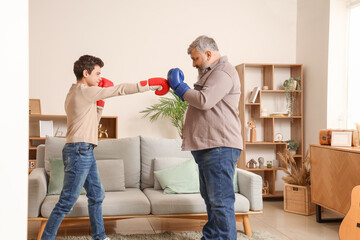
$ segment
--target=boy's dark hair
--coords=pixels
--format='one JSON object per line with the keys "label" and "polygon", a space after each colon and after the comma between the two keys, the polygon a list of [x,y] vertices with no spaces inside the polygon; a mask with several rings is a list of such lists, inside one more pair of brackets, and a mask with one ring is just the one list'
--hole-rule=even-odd
{"label": "boy's dark hair", "polygon": [[99,58],[94,56],[88,55],[83,55],[74,63],[74,67],[73,70],[77,80],[80,80],[83,76],[83,71],[86,70],[87,70],[90,75],[91,73],[97,64],[101,69],[104,65],[103,61]]}

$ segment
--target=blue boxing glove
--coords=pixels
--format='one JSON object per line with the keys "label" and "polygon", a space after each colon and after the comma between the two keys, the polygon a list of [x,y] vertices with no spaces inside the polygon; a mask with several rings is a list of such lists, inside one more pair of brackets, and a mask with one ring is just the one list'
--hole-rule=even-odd
{"label": "blue boxing glove", "polygon": [[173,89],[175,94],[183,101],[184,101],[183,96],[190,88],[187,84],[183,82],[184,80],[184,75],[182,71],[178,68],[174,68],[174,69],[169,70],[167,78],[169,86]]}

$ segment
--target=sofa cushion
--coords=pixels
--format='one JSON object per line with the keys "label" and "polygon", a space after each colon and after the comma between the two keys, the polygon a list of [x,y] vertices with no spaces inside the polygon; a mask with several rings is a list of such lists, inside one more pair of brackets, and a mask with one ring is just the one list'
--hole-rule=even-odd
{"label": "sofa cushion", "polygon": [[[147,188],[143,190],[145,194],[149,200],[151,205],[151,213],[155,215],[164,214],[181,214],[202,213],[206,213],[206,206],[203,199],[199,193],[195,194],[163,194],[163,190],[156,190],[152,188]],[[235,212],[243,213],[249,211],[249,202],[242,194],[235,193]]]}
{"label": "sofa cushion", "polygon": [[149,188],[154,186],[154,164],[153,160],[158,157],[179,157],[188,158],[193,157],[189,151],[181,151],[181,143],[182,143],[181,139],[165,139],[145,137],[141,136],[141,188]]}
{"label": "sofa cushion", "polygon": [[[192,158],[176,158],[172,157],[164,158],[158,158],[158,157],[154,159],[154,172],[172,167],[173,167],[188,160]],[[154,189],[159,190],[163,189],[162,188],[160,184],[155,175],[154,178]]]}
{"label": "sofa cushion", "polygon": [[124,191],[125,189],[124,165],[123,160],[122,159],[112,159],[110,160],[97,160],[98,171],[99,171],[101,182],[104,187],[105,191]]}
{"label": "sofa cushion", "polygon": [[191,159],[172,167],[157,171],[154,171],[155,176],[158,180],[165,194],[180,193],[200,193],[199,184],[199,175],[197,169],[197,165],[193,159]]}
{"label": "sofa cushion", "polygon": [[[50,167],[50,174],[48,187],[47,192],[48,195],[59,195],[61,192],[63,187],[64,177],[64,164],[62,159],[49,159]],[[84,188],[83,187],[81,194],[85,194],[86,192]]]}
{"label": "sofa cushion", "polygon": [[[103,216],[128,215],[145,215],[150,214],[150,204],[147,198],[140,189],[136,188],[128,188],[124,191],[114,192],[105,192],[105,198],[103,202],[102,207]],[[88,201],[86,195],[81,195],[75,204],[72,211],[65,217],[81,217],[88,216]],[[41,207],[41,215],[44,217],[49,217],[59,198],[59,195],[52,195],[46,197]]]}
{"label": "sofa cushion", "polygon": [[125,182],[125,188],[140,188],[140,166],[141,168],[140,159],[140,137],[130,137],[132,138],[113,139],[103,140],[99,141],[98,146],[94,150],[94,154],[97,161],[106,160],[118,159],[122,159],[124,164]]}
{"label": "sofa cushion", "polygon": [[45,145],[45,153],[44,158],[45,156],[45,169],[48,176],[50,176],[50,164],[49,160],[52,159],[62,159],[62,150],[66,142],[66,138],[63,138],[46,136]]}

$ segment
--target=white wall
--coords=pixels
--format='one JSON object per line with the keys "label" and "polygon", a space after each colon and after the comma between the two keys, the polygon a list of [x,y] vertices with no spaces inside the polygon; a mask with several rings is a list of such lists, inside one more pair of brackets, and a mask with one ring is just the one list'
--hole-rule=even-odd
{"label": "white wall", "polygon": [[0,204],[0,239],[27,239],[27,206],[28,190],[27,186],[28,172],[28,162],[27,158],[28,140],[27,136],[28,130],[28,0],[14,0],[1,4],[0,13],[0,28],[1,32],[0,45],[0,50],[1,56],[0,60],[2,83],[0,98],[2,114],[0,120],[1,131],[0,158],[0,187],[1,191]]}
{"label": "white wall", "polygon": [[329,20],[330,0],[299,0],[297,7],[297,50],[296,63],[303,63],[304,75],[304,140],[305,152],[310,144],[318,143],[318,138],[319,130],[327,128],[327,104],[328,58],[329,36]]}
{"label": "white wall", "polygon": [[[116,83],[127,82],[135,82],[154,76],[166,77],[168,69],[179,66],[185,72],[185,79],[191,86],[196,80],[197,72],[186,52],[189,44],[198,36],[204,34],[211,36],[216,40],[223,55],[227,55],[231,63],[235,65],[245,62],[278,63],[295,63],[296,55],[297,0],[226,0],[220,2],[216,0],[201,0],[197,1],[183,0],[170,1],[166,0],[135,0],[131,1],[117,0],[98,1],[92,0],[63,1],[47,0],[31,0],[30,8],[30,98],[41,98],[42,114],[65,114],[63,104],[70,85],[76,81],[72,71],[73,63],[80,55],[91,54],[101,57],[104,61],[103,75]],[[143,119],[139,112],[157,101],[158,97],[151,92],[107,99],[104,114],[119,116],[118,137],[144,135],[158,137],[178,138],[176,130],[166,119],[151,124],[148,119]]]}

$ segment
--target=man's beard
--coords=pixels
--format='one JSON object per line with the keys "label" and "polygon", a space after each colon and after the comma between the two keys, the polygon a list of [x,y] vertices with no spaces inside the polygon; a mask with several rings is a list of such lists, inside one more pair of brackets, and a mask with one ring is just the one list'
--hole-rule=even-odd
{"label": "man's beard", "polygon": [[198,68],[198,79],[202,79],[200,78],[207,72],[209,67],[210,67],[211,63],[205,60],[204,61],[202,66]]}

